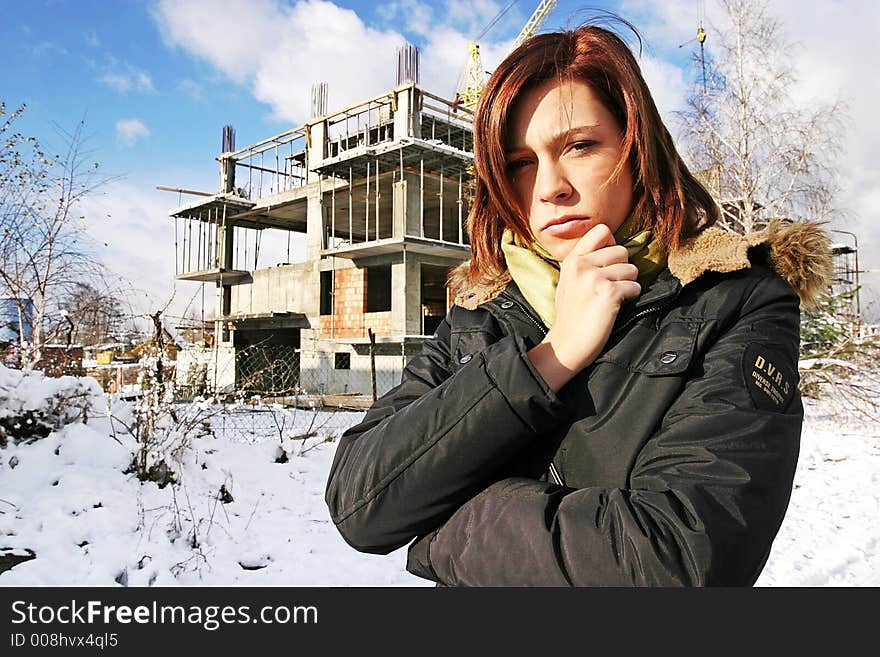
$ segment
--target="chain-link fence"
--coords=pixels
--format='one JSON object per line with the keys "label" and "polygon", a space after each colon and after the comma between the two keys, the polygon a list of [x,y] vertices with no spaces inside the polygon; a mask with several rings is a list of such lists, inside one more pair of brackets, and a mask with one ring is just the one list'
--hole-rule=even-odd
{"label": "chain-link fence", "polygon": [[257,403],[222,405],[213,406],[202,424],[202,431],[207,434],[241,442],[254,443],[276,440],[280,443],[291,440],[297,442],[299,452],[320,443],[338,438],[345,430],[361,421],[364,415],[364,411],[353,411],[337,410],[320,407],[311,400],[303,400],[299,407],[268,403]]}
{"label": "chain-link fence", "polygon": [[300,351],[291,345],[265,344],[258,344],[236,351],[236,386],[239,391],[273,396],[288,395],[302,391],[300,371]]}
{"label": "chain-link fence", "polygon": [[286,403],[295,403],[290,400],[309,398],[320,406],[362,409],[400,383],[404,366],[422,348],[420,342],[361,344],[342,343],[318,350],[311,343],[305,348],[267,343],[257,343],[238,350],[190,352],[178,355],[177,395],[179,399],[189,399],[216,391],[232,395],[273,399]]}

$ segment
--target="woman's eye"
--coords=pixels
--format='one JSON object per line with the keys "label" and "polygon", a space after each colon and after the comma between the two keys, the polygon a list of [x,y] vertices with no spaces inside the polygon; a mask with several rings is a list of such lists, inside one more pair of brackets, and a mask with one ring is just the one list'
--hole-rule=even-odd
{"label": "woman's eye", "polygon": [[596,145],[596,141],[587,140],[583,141],[574,142],[571,146],[571,150],[576,151],[583,151],[587,150]]}
{"label": "woman's eye", "polygon": [[507,162],[506,165],[507,170],[511,172],[516,171],[524,167],[530,165],[531,161],[527,159],[515,159]]}

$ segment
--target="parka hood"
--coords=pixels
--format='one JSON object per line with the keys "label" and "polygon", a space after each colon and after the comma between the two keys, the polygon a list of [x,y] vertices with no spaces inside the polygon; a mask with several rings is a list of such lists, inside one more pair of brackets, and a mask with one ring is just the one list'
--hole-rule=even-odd
{"label": "parka hood", "polygon": [[[684,287],[709,271],[727,273],[750,267],[753,261],[767,264],[795,290],[804,306],[814,305],[831,280],[832,270],[831,241],[819,222],[795,222],[773,221],[763,230],[745,235],[735,234],[716,227],[711,227],[683,243],[668,255],[668,270]],[[498,296],[512,280],[509,272],[505,271],[493,281],[472,282],[469,275],[470,261],[465,261],[450,273],[448,284],[456,305],[472,310],[477,306]]]}

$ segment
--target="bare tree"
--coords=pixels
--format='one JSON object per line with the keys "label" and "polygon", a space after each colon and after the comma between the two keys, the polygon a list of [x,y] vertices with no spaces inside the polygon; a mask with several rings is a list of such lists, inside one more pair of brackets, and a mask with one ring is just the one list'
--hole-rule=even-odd
{"label": "bare tree", "polygon": [[70,333],[70,341],[85,346],[105,343],[116,339],[121,332],[127,316],[120,298],[119,292],[107,286],[102,286],[96,281],[78,281],[73,283],[60,300],[59,306],[61,311],[60,316],[54,321],[45,323],[47,337],[54,340],[58,336]]}
{"label": "bare tree", "polygon": [[822,220],[835,214],[834,198],[838,188],[834,168],[846,111],[842,102],[798,104],[792,97],[797,78],[793,63],[796,47],[785,40],[781,23],[769,15],[765,0],[720,0],[726,24],[710,26],[705,62],[698,53],[695,57],[701,71],[695,83],[686,110],[678,114],[694,169],[699,172],[722,210],[722,226],[737,233],[758,230],[773,218]]}
{"label": "bare tree", "polygon": [[[83,216],[78,214],[79,202],[112,180],[98,173],[98,163],[88,160],[89,153],[84,150],[84,121],[79,121],[72,133],[58,129],[65,143],[63,155],[48,157],[34,137],[25,137],[14,130],[14,124],[24,111],[24,105],[7,116],[5,104],[0,103],[0,204],[0,287],[5,295],[18,300],[20,321],[19,332],[24,364],[34,364],[40,359],[49,314],[56,314],[65,295],[77,285],[100,274],[102,267],[88,251]],[[31,342],[25,341],[24,320],[30,313],[30,303],[33,309]]]}

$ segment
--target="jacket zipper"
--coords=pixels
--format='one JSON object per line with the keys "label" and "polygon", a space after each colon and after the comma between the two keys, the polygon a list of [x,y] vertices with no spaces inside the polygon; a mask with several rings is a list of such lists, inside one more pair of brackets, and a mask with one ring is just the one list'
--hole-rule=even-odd
{"label": "jacket zipper", "polygon": [[[662,302],[644,309],[640,311],[631,317],[623,324],[615,329],[612,333],[612,335],[630,326],[636,321],[650,314],[658,312],[669,305],[674,301],[675,295],[671,297],[663,300]],[[503,293],[501,295],[514,303],[533,324],[540,329],[542,333],[545,337],[549,330],[540,320],[536,318],[523,307],[519,302]],[[558,485],[563,486],[564,484],[560,475],[552,459],[549,466],[549,473],[554,482]]]}
{"label": "jacket zipper", "polygon": [[[545,337],[549,330],[541,321],[533,316],[516,300],[502,294],[506,298],[512,301],[522,311],[524,315],[530,319],[533,324],[540,329],[542,333]],[[554,482],[555,483],[560,486],[564,486],[562,479],[552,459],[549,465],[549,473]]]}
{"label": "jacket zipper", "polygon": [[631,317],[625,322],[612,331],[611,336],[630,326],[639,319],[646,316],[660,311],[672,304],[676,297],[673,294],[673,296],[663,300],[662,302],[652,306],[650,306],[640,311]]}

